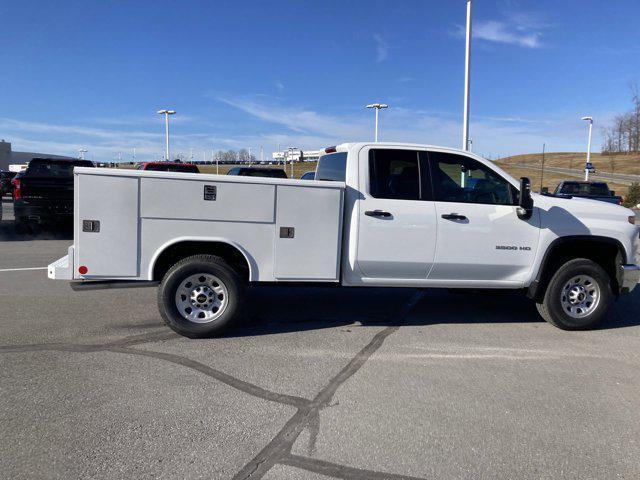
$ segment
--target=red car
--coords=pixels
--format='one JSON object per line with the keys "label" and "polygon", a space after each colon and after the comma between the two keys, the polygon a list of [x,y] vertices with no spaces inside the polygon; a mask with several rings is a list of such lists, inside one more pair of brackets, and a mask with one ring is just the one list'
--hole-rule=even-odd
{"label": "red car", "polygon": [[171,162],[145,162],[138,167],[139,170],[160,171],[176,172],[191,173],[200,173],[198,167],[194,164]]}

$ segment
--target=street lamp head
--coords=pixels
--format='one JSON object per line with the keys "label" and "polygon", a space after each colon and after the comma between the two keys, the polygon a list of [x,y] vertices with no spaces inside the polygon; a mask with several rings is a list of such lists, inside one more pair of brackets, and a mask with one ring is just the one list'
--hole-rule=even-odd
{"label": "street lamp head", "polygon": [[584,118],[583,116],[581,120],[586,121],[590,121],[588,122],[593,123],[593,118],[589,116],[585,116]]}
{"label": "street lamp head", "polygon": [[169,110],[163,109],[158,111],[157,110],[157,114],[167,114],[169,115],[174,114],[177,112],[173,110]]}
{"label": "street lamp head", "polygon": [[381,109],[388,108],[388,105],[386,104],[375,103],[373,104],[366,105],[366,108],[370,108]]}

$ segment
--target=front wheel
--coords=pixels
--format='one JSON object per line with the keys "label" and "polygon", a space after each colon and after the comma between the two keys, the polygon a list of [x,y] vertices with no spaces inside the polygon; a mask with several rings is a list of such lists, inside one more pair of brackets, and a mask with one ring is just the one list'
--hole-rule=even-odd
{"label": "front wheel", "polygon": [[200,338],[220,335],[232,325],[238,318],[244,286],[240,276],[222,258],[212,255],[194,255],[178,262],[166,273],[158,290],[158,304],[161,315],[168,326],[181,335],[192,338]]}
{"label": "front wheel", "polygon": [[565,330],[583,330],[593,328],[601,321],[613,301],[613,295],[609,276],[599,264],[587,259],[574,259],[562,265],[552,278],[545,293],[543,302],[536,304],[539,313],[547,321],[555,326]]}

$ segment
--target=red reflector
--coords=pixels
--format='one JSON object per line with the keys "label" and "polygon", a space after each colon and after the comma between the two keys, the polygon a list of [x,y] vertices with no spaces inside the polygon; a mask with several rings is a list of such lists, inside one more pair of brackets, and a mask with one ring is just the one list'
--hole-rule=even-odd
{"label": "red reflector", "polygon": [[81,266],[78,268],[78,272],[82,275],[84,275],[88,273],[88,268],[85,266]]}
{"label": "red reflector", "polygon": [[336,153],[337,151],[337,150],[335,146],[330,146],[332,147],[328,147],[325,149],[325,153],[329,154],[330,153]]}
{"label": "red reflector", "polygon": [[13,198],[14,200],[18,200],[22,198],[21,191],[21,184],[20,179],[13,179],[12,182],[14,186],[13,194]]}

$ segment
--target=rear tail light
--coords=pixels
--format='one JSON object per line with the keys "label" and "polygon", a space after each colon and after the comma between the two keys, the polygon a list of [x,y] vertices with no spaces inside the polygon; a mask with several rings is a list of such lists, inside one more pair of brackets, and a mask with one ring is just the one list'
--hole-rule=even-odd
{"label": "rear tail light", "polygon": [[325,152],[326,154],[335,153],[337,152],[336,146],[333,146],[325,148]]}
{"label": "rear tail light", "polygon": [[628,217],[628,221],[633,225],[635,225],[636,216],[634,215],[632,215]]}
{"label": "rear tail light", "polygon": [[21,184],[20,179],[13,179],[12,184],[13,182],[14,187],[13,196],[14,200],[17,200],[21,198]]}

